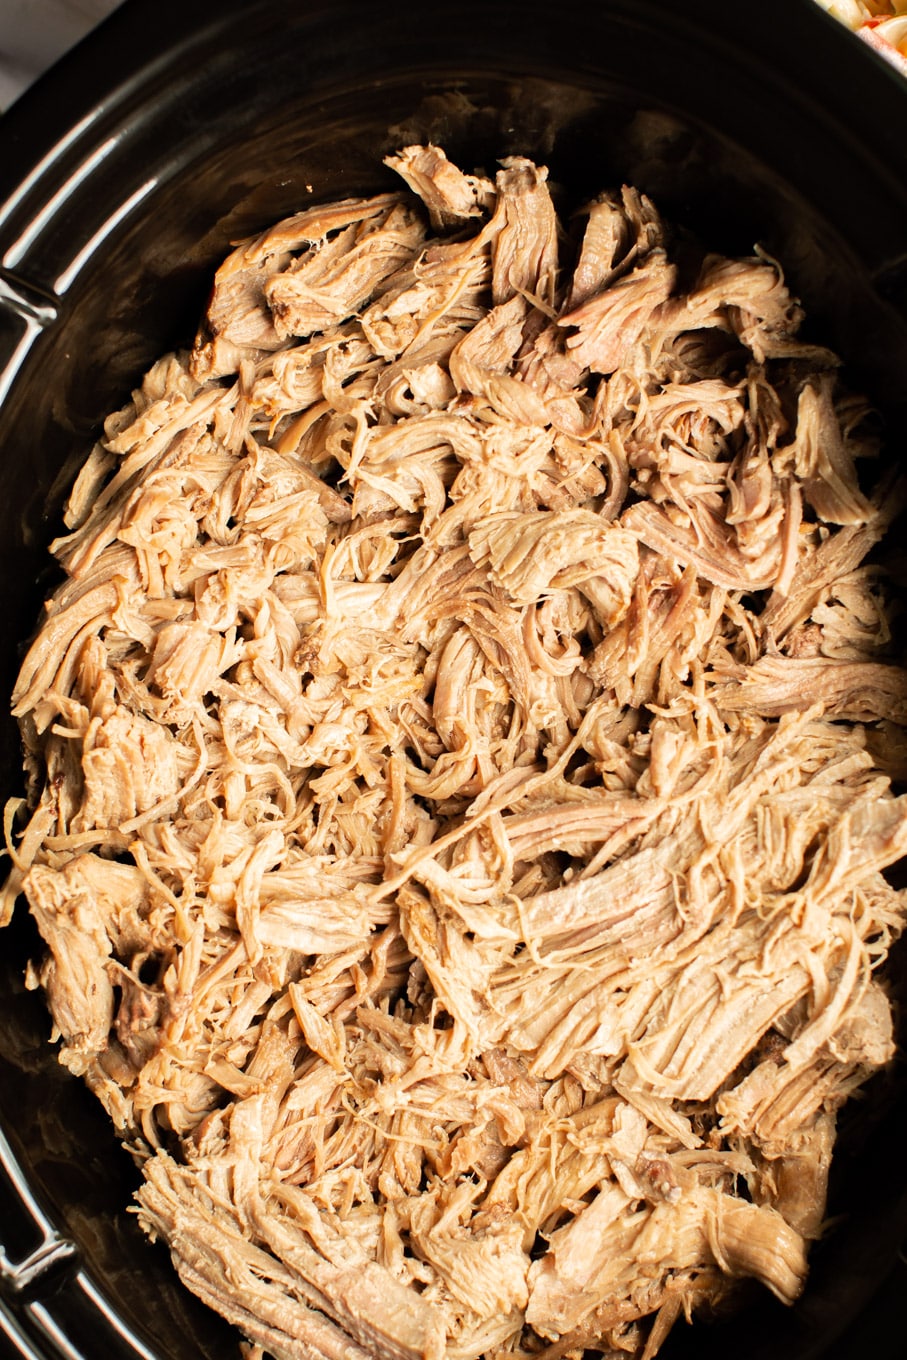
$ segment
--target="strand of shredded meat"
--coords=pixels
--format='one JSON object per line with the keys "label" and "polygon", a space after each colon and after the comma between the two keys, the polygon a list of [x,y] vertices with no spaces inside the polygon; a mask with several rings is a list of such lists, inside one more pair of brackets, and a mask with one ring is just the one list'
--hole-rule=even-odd
{"label": "strand of shredded meat", "polygon": [[561,227],[544,168],[511,157],[493,179],[461,172],[431,145],[388,158],[410,189],[305,210],[237,248],[218,271],[204,327],[192,352],[160,360],[86,461],[53,552],[66,572],[24,661],[13,701],[26,746],[30,797],[7,812],[12,864],[0,911],[25,894],[48,951],[29,979],[46,990],[63,1064],[86,1079],[144,1165],[138,1217],[168,1244],[184,1282],[277,1360],[429,1360],[598,1351],[651,1360],[676,1318],[719,1304],[749,1275],[789,1303],[804,1287],[809,1244],[822,1230],[836,1110],[894,1051],[890,1003],[878,970],[905,922],[905,899],[884,873],[907,851],[907,802],[889,787],[891,735],[907,723],[907,681],[893,650],[885,577],[867,558],[901,503],[896,486],[865,487],[859,461],[875,453],[865,404],[844,389],[834,354],[799,339],[801,313],[773,259],[679,255],[651,202],[630,187],[601,197]]}

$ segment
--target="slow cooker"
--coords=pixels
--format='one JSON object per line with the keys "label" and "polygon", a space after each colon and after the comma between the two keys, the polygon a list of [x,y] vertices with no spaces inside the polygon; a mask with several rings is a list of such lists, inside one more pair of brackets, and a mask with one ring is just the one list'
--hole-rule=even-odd
{"label": "slow cooker", "polygon": [[[720,250],[747,253],[757,242],[781,261],[815,331],[843,355],[853,382],[870,393],[884,419],[890,457],[907,431],[907,83],[809,0],[767,0],[747,6],[716,0],[570,0],[428,6],[413,0],[128,0],[0,118],[0,510],[5,616],[0,693],[9,694],[23,645],[54,577],[47,551],[68,485],[101,426],[157,355],[192,338],[214,267],[234,241],[311,202],[379,190],[391,181],[381,157],[408,142],[432,140],[461,165],[490,165],[507,154],[532,155],[576,204],[608,184],[633,183],[655,198],[662,212]],[[41,996],[24,990],[24,969],[40,943],[23,909],[0,940],[0,1353],[40,1360],[220,1360],[238,1355],[236,1334],[180,1287],[163,1247],[147,1242],[127,1209],[138,1175],[89,1093],[57,1066]],[[662,1352],[665,1360],[733,1354],[736,1360],[892,1360],[903,1353],[907,1266],[907,1087],[895,1064],[844,1117],[831,1188],[832,1231],[815,1247],[807,1292],[791,1310],[759,1293],[733,1319],[677,1327]],[[21,756],[15,723],[0,717],[0,763],[4,799],[21,792]],[[895,993],[907,966],[903,953],[891,960]]]}

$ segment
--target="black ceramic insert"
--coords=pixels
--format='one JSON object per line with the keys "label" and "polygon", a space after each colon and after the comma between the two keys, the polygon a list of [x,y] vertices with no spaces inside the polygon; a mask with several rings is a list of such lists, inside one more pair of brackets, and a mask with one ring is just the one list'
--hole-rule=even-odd
{"label": "black ceramic insert", "polygon": [[[57,531],[64,492],[100,427],[159,353],[191,341],[213,269],[231,242],[311,202],[380,189],[393,181],[380,158],[408,141],[434,139],[464,166],[493,168],[497,156],[521,152],[547,164],[565,206],[625,180],[652,194],[663,213],[720,250],[748,252],[757,241],[781,260],[808,310],[811,328],[844,355],[853,382],[873,394],[886,422],[889,456],[897,457],[907,429],[907,83],[808,0],[765,0],[746,6],[719,0],[521,0],[459,0],[446,6],[409,0],[129,0],[0,118],[0,561],[4,601],[0,696],[10,691],[20,654],[54,574],[45,547]],[[23,912],[0,938],[0,1353],[43,1360],[236,1360],[236,1336],[179,1285],[162,1248],[149,1245],[126,1210],[138,1176],[91,1096],[55,1064],[43,1002],[22,987],[25,962],[39,944]],[[831,1194],[840,1225],[815,1251],[808,1291],[792,1311],[759,1292],[739,1318],[690,1330],[680,1324],[662,1353],[666,1360],[840,1360],[901,1358],[907,1309],[907,1099],[896,1074],[876,1081],[844,1125]],[[21,792],[19,737],[0,697],[0,796]]]}

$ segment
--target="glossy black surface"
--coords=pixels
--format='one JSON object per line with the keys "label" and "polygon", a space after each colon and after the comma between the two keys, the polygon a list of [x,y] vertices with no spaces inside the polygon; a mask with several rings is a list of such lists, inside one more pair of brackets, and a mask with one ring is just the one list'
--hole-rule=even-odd
{"label": "glossy black surface", "polygon": [[[721,250],[748,251],[757,240],[780,258],[820,333],[845,355],[855,382],[871,391],[885,413],[894,457],[907,419],[907,84],[806,0],[765,0],[745,8],[711,0],[613,0],[437,5],[279,0],[130,0],[0,120],[0,552],[5,607],[0,689],[5,694],[52,574],[45,555],[66,486],[106,415],[162,350],[190,341],[213,268],[232,240],[312,201],[377,189],[390,182],[380,157],[408,141],[431,138],[468,166],[519,151],[546,162],[566,204],[625,179],[653,194],[664,213]],[[177,1285],[163,1249],[147,1244],[125,1209],[137,1176],[91,1096],[55,1065],[43,1004],[21,986],[24,962],[37,946],[27,917],[0,936],[0,1160],[0,1345],[29,1359],[216,1360],[237,1354],[234,1335]],[[817,1250],[807,1294],[792,1311],[757,1293],[744,1317],[712,1327],[678,1328],[664,1356],[748,1360],[894,1360],[904,1355],[907,1271],[899,1251],[907,1237],[907,1123],[903,1088],[880,1082],[847,1122],[836,1166],[832,1206],[843,1222]],[[0,718],[0,795],[19,793],[18,738],[12,721]]]}

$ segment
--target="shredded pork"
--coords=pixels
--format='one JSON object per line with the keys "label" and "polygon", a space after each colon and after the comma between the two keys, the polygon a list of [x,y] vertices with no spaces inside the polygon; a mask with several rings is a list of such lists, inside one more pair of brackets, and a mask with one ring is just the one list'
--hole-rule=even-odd
{"label": "shredded pork", "polygon": [[142,1163],[139,1221],[167,1242],[183,1281],[276,1360],[429,1360],[599,1352],[650,1360],[677,1318],[721,1304],[748,1275],[789,1303],[803,1290],[810,1242],[822,1232],[836,1110],[894,1051],[891,1008],[878,970],[905,921],[905,899],[885,873],[907,850],[907,802],[891,790],[883,751],[907,720],[907,680],[893,651],[886,580],[867,557],[900,505],[897,488],[862,475],[875,449],[865,404],[845,389],[832,353],[798,338],[802,315],[773,259],[679,255],[652,202],[626,186],[560,224],[545,169],[514,156],[492,177],[464,174],[431,145],[388,158],[410,189],[309,209],[239,246],[219,270],[194,350],[161,359],[106,429],[75,484],[55,554],[65,573],[24,661],[13,700],[28,754],[29,796],[8,810],[11,868],[0,911],[24,893],[48,950],[29,978],[45,989],[63,1064],[86,1080]]}

